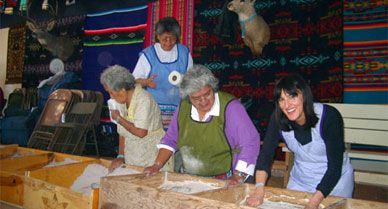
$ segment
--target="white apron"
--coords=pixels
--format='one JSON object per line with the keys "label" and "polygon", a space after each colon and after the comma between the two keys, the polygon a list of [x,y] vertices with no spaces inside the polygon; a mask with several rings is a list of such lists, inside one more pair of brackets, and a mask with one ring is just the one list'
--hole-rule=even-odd
{"label": "white apron", "polygon": [[[319,119],[316,127],[312,128],[312,140],[309,144],[302,145],[297,141],[294,135],[294,131],[286,132],[282,131],[281,133],[287,145],[288,149],[294,153],[294,165],[291,171],[290,179],[287,186],[288,189],[314,193],[318,184],[320,183],[327,169],[327,162],[326,147],[320,133],[322,122],[323,104],[315,103],[314,106],[314,111],[317,115]],[[344,153],[342,170],[340,179],[330,194],[331,195],[345,197],[351,197],[352,195],[354,184],[354,173],[347,153]]]}

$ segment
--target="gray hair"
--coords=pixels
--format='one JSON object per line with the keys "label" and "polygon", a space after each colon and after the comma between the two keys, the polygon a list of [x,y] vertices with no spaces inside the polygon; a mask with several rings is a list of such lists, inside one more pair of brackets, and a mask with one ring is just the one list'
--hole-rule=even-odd
{"label": "gray hair", "polygon": [[180,84],[180,91],[182,99],[183,99],[187,98],[190,94],[194,93],[200,90],[205,86],[209,86],[213,89],[214,93],[218,91],[218,85],[219,81],[207,67],[203,65],[196,64],[191,68],[188,71],[184,76]]}
{"label": "gray hair", "polygon": [[[181,33],[181,31],[180,26],[176,19],[172,17],[166,17],[162,19],[156,24],[156,28],[155,31],[156,35],[160,35],[164,33],[171,33],[176,36],[177,40],[178,43]],[[156,41],[159,42],[159,40]]]}
{"label": "gray hair", "polygon": [[100,77],[100,83],[115,91],[118,91],[123,89],[127,90],[132,89],[135,87],[135,80],[133,76],[129,71],[129,70],[122,66],[118,65],[114,65],[109,67],[104,70]]}

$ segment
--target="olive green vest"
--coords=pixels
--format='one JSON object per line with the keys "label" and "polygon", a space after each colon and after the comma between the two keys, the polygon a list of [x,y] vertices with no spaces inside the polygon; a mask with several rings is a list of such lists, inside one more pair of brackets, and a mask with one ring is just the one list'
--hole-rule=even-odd
{"label": "olive green vest", "polygon": [[191,117],[191,104],[186,100],[182,100],[180,105],[178,119],[178,125],[179,133],[178,144],[177,144],[182,156],[184,171],[191,174],[203,176],[212,176],[222,174],[227,172],[231,169],[232,161],[232,154],[231,149],[224,132],[225,124],[225,112],[226,106],[235,98],[231,95],[223,92],[219,92],[220,108],[220,115],[217,117],[212,117],[208,122],[202,122],[194,121]]}

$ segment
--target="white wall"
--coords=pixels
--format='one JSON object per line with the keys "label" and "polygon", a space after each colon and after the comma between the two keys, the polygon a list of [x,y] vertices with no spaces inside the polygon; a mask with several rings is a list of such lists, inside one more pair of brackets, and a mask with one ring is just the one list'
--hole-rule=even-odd
{"label": "white wall", "polygon": [[17,88],[21,88],[21,84],[5,84],[6,73],[7,63],[7,56],[8,40],[8,36],[9,28],[2,28],[4,29],[0,29],[0,86],[4,92],[4,96],[7,100],[8,99],[8,95],[15,89]]}

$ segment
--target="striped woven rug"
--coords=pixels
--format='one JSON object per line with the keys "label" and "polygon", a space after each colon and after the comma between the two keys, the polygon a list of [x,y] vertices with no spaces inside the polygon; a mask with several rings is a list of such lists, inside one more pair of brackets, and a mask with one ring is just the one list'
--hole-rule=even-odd
{"label": "striped woven rug", "polygon": [[145,47],[147,47],[154,43],[155,43],[155,36],[154,31],[156,23],[162,18],[169,16],[174,17],[179,23],[182,31],[181,35],[180,42],[188,47],[192,52],[193,42],[193,31],[194,9],[194,0],[161,0],[148,3],[148,8],[147,33],[145,37]]}
{"label": "striped woven rug", "polygon": [[388,14],[387,1],[373,1],[361,0],[359,1],[344,1],[344,103],[377,104],[388,104],[388,76],[387,69],[388,65],[387,61],[388,55]]}
{"label": "striped woven rug", "polygon": [[[111,10],[87,15],[84,32],[85,36],[85,40],[83,44],[83,69],[82,73],[83,89],[105,92],[99,81],[99,77],[101,73],[106,67],[118,64],[124,66],[132,72],[137,62],[139,52],[143,49],[144,41],[144,35],[146,30],[147,12],[147,5],[145,4],[141,6]],[[105,93],[105,100],[109,96]]]}

